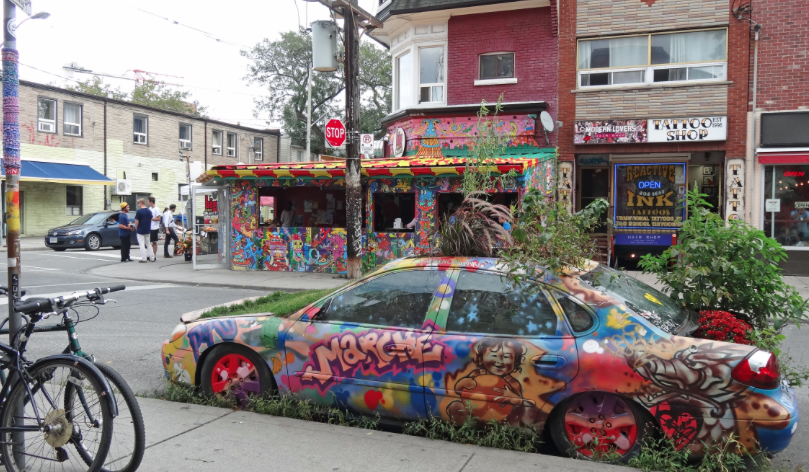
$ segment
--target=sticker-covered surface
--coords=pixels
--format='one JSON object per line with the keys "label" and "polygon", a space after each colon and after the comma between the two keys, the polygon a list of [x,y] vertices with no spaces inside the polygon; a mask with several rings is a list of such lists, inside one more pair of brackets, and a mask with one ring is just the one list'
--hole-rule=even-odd
{"label": "sticker-covered surface", "polygon": [[[754,347],[674,335],[684,320],[674,301],[652,288],[636,282],[630,288],[614,289],[615,284],[627,284],[626,278],[604,267],[580,278],[544,274],[540,289],[518,292],[501,278],[496,258],[414,258],[389,262],[377,272],[284,319],[265,315],[207,319],[177,327],[163,347],[162,358],[167,377],[199,385],[200,358],[214,345],[231,342],[250,348],[266,362],[282,395],[293,395],[326,405],[338,405],[354,412],[412,421],[430,415],[461,422],[470,414],[481,421],[495,421],[530,431],[541,431],[556,407],[564,407],[564,426],[573,445],[586,444],[594,439],[626,452],[640,437],[626,410],[631,403],[646,410],[678,448],[702,455],[705,446],[733,435],[752,452],[787,448],[797,427],[798,413],[793,391],[786,386],[769,390],[755,389],[731,379],[732,370],[756,351]],[[589,418],[604,425],[594,433],[580,425]],[[608,411],[608,420],[599,420],[598,411]]]}

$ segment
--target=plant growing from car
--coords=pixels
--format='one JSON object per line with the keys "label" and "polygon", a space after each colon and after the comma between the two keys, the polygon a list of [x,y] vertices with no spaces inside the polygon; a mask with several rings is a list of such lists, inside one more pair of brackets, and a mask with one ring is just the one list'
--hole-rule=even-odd
{"label": "plant growing from car", "polygon": [[497,251],[510,247],[513,243],[512,237],[508,230],[513,222],[510,209],[502,205],[493,204],[484,200],[486,194],[482,192],[472,192],[464,200],[456,212],[442,220],[439,225],[438,232],[440,244],[436,250],[440,256],[493,257]]}
{"label": "plant growing from car", "polygon": [[516,173],[512,171],[498,177],[493,177],[491,171],[492,161],[503,156],[510,133],[502,131],[503,121],[497,116],[502,110],[502,101],[503,97],[501,93],[494,107],[494,114],[490,117],[491,110],[487,106],[487,101],[482,99],[480,108],[477,114],[476,132],[471,142],[469,155],[466,160],[466,165],[462,179],[461,191],[465,197],[478,192],[488,192],[496,189],[498,182],[504,186],[508,186],[509,182],[516,177]]}
{"label": "plant growing from car", "polygon": [[705,195],[695,190],[686,193],[686,203],[689,216],[684,223],[678,236],[678,245],[670,247],[660,255],[646,255],[639,261],[644,273],[655,274],[659,282],[665,285],[664,291],[675,299],[681,299],[688,308],[695,311],[720,310],[733,312],[757,329],[769,327],[769,320],[773,318],[775,329],[781,329],[785,323],[807,319],[807,301],[802,300],[797,291],[782,280],[782,271],[777,264],[788,257],[780,244],[757,229],[744,222],[736,220],[725,221],[718,215],[710,211],[711,205],[704,200]]}

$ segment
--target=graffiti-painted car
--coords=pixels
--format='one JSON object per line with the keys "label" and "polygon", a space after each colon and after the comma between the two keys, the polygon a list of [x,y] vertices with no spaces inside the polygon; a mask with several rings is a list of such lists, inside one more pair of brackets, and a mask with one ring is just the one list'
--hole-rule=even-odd
{"label": "graffiti-painted car", "polygon": [[510,284],[496,258],[417,258],[392,261],[381,269],[284,319],[267,314],[188,320],[179,324],[161,350],[164,368],[170,378],[199,386],[209,393],[231,392],[241,399],[276,388],[280,395],[294,395],[318,404],[339,406],[355,412],[411,421],[433,415],[452,421],[463,421],[472,415],[481,422],[496,421],[535,432],[548,432],[561,451],[592,459],[625,460],[636,454],[643,439],[659,426],[679,449],[687,448],[698,457],[706,447],[734,435],[751,453],[786,449],[797,427],[798,413],[794,392],[781,381],[776,356],[754,347],[687,337],[694,328],[687,311],[666,295],[632,278],[594,263],[589,271],[575,274],[545,274],[530,290]]}

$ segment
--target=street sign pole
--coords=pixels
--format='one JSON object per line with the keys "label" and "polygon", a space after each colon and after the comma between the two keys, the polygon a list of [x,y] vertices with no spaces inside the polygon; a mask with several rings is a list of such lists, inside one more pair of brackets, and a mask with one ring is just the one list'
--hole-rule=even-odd
{"label": "street sign pole", "polygon": [[347,276],[350,281],[361,277],[362,237],[361,227],[363,222],[360,171],[361,160],[359,154],[360,111],[359,82],[359,40],[357,18],[351,5],[343,7],[345,52],[346,110],[346,128],[347,132],[345,181],[346,187]]}

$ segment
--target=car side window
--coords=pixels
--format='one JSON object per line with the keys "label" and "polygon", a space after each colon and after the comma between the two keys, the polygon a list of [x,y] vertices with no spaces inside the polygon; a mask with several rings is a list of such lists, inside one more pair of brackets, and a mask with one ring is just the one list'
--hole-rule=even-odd
{"label": "car side window", "polygon": [[443,271],[423,270],[413,270],[392,273],[380,276],[333,298],[325,313],[318,318],[319,321],[357,323],[417,329],[422,327],[430,303],[443,275]]}
{"label": "car side window", "polygon": [[468,272],[464,271],[459,274],[451,304],[446,327],[446,331],[492,334],[530,336],[555,336],[558,319],[553,307],[542,291],[535,287],[530,290],[515,286],[499,275],[480,272]]}
{"label": "car side window", "polygon": [[570,296],[554,290],[552,292],[562,308],[570,324],[573,331],[577,333],[584,332],[592,328],[594,321],[593,317],[588,310],[573,300]]}

